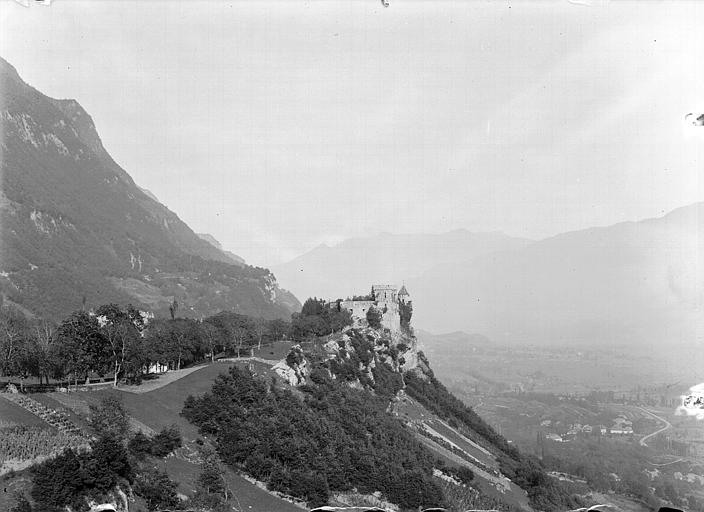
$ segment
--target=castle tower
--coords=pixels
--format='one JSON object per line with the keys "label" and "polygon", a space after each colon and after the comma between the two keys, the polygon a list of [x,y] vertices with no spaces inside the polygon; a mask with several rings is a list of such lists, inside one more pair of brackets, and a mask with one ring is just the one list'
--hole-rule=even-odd
{"label": "castle tower", "polygon": [[372,285],[372,292],[375,301],[383,303],[396,303],[397,290],[395,286],[391,285]]}
{"label": "castle tower", "polygon": [[410,295],[407,290],[404,283],[398,293],[398,298],[400,302],[406,304],[411,302]]}

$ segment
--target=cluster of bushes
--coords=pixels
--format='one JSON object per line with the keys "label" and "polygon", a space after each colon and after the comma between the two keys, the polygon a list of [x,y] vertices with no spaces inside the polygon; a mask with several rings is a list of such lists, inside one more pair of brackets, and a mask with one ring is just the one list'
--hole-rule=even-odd
{"label": "cluster of bushes", "polygon": [[178,430],[173,427],[165,429],[151,439],[138,435],[129,440],[129,423],[124,407],[116,398],[108,397],[97,406],[91,406],[91,424],[95,435],[89,450],[79,451],[70,448],[34,467],[31,472],[32,482],[31,496],[33,504],[24,496],[18,497],[16,510],[24,512],[38,511],[45,512],[63,511],[68,507],[76,511],[88,510],[88,501],[107,501],[116,489],[132,487],[135,492],[146,500],[150,511],[166,506],[173,506],[179,503],[176,493],[176,484],[168,479],[167,475],[154,469],[148,464],[144,464],[134,455],[136,450],[142,459],[145,453],[156,456],[165,456],[182,443]]}
{"label": "cluster of bushes", "polygon": [[219,376],[210,392],[198,398],[189,397],[186,401],[182,414],[199,427],[202,434],[216,438],[218,451],[225,462],[267,483],[270,488],[305,500],[312,506],[326,504],[331,492],[357,490],[362,493],[382,492],[388,499],[406,509],[443,505],[442,493],[431,473],[436,460],[404,427],[401,422],[386,413],[389,397],[382,397],[365,390],[353,389],[329,377],[325,371],[314,371],[313,384],[300,387],[303,398],[254,377],[249,371],[233,367],[228,374]]}
{"label": "cluster of bushes", "polygon": [[[328,361],[321,363],[335,377],[346,382],[358,381],[368,389],[373,389],[378,395],[388,397],[394,396],[403,386],[403,377],[392,369],[386,362],[379,359],[371,370],[373,380],[364,368],[369,368],[375,356],[373,343],[375,339],[357,330],[348,330],[349,340],[352,350],[348,352],[340,339],[340,348],[338,356]],[[385,339],[381,342],[386,344],[385,352],[392,360],[396,360],[398,353],[395,346],[389,344],[389,340]]]}
{"label": "cluster of bushes", "polygon": [[474,479],[474,472],[466,466],[447,466],[441,468],[442,472],[453,477],[458,480],[461,484],[465,485],[469,485]]}
{"label": "cluster of bushes", "polygon": [[522,454],[489,426],[476,412],[454,396],[431,373],[423,378],[412,372],[405,374],[406,392],[417,401],[456,428],[468,429],[481,437],[493,447],[498,459],[502,473],[527,492],[533,506],[540,510],[552,511],[575,507],[579,505],[556,480],[548,477],[539,460]]}
{"label": "cluster of bushes", "polygon": [[366,319],[369,326],[375,329],[381,328],[381,324],[383,316],[383,312],[375,306],[368,307],[366,314]]}
{"label": "cluster of bushes", "polygon": [[101,437],[91,445],[91,451],[84,453],[77,453],[70,449],[36,467],[33,472],[33,486],[31,494],[39,510],[46,511],[62,510],[66,505],[77,511],[85,508],[86,499],[100,500],[120,482],[130,483],[134,481],[135,473],[128,459],[126,451],[119,441],[106,437]]}
{"label": "cluster of bushes", "polygon": [[156,457],[164,457],[168,455],[178,448],[182,446],[181,434],[175,426],[165,428],[151,438],[139,431],[128,443],[128,448],[130,452],[138,458],[142,459],[149,454]]}
{"label": "cluster of bushes", "polygon": [[300,313],[293,313],[291,323],[291,336],[298,341],[310,338],[327,335],[340,330],[346,326],[352,324],[352,318],[349,312],[341,308],[341,300],[338,300],[335,304],[331,304],[322,299],[314,298],[309,298],[305,302]]}

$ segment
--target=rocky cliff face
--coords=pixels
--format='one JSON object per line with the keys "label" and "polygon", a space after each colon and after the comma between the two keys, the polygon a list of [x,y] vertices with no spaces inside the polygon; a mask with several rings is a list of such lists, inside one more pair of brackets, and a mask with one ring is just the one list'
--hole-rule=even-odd
{"label": "rocky cliff face", "polygon": [[[299,345],[294,346],[286,359],[281,361],[272,368],[288,384],[294,386],[306,384],[311,377],[314,368],[323,369],[329,377],[346,381],[351,385],[375,388],[379,375],[388,376],[389,372],[394,374],[399,378],[405,372],[422,365],[422,352],[419,356],[416,338],[412,334],[355,326],[346,328],[339,332],[319,340],[320,346],[311,353],[306,354]],[[311,361],[309,357],[314,357],[315,361]],[[385,372],[380,371],[383,366]]]}
{"label": "rocky cliff face", "polygon": [[199,316],[234,309],[242,313],[267,317],[286,317],[301,306],[291,294],[279,288],[273,275],[265,269],[233,263],[232,257],[197,235],[175,214],[137,186],[129,175],[106,153],[91,118],[75,100],[54,100],[25,84],[11,65],[0,58],[0,115],[2,188],[0,195],[0,292],[5,300],[16,303],[27,313],[58,319],[81,306],[84,296],[89,306],[107,302],[133,303],[155,311],[165,311],[175,298],[183,315]]}
{"label": "rocky cliff face", "polygon": [[[418,363],[417,339],[412,335],[398,331],[383,331],[367,327],[362,328],[349,328],[344,330],[338,335],[333,336],[324,346],[329,358],[341,358],[348,359],[353,355],[361,357],[366,370],[373,368],[377,362],[386,363],[396,372],[402,373],[416,367]],[[368,363],[364,364],[365,351],[370,351],[373,356]]]}

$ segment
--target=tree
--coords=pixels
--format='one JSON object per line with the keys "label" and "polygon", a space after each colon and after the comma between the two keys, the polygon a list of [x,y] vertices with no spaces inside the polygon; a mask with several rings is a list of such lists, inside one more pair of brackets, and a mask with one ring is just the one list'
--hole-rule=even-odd
{"label": "tree", "polygon": [[198,329],[193,320],[185,319],[178,319],[170,321],[169,340],[169,347],[173,360],[177,361],[176,369],[180,369],[183,359],[191,361],[193,356],[194,349],[198,347]]}
{"label": "tree", "polygon": [[179,307],[179,305],[175,298],[174,299],[171,305],[170,303],[169,309],[170,315],[172,320],[175,320],[175,317]]}
{"label": "tree", "polygon": [[170,366],[180,369],[183,361],[192,361],[194,354],[199,344],[200,330],[198,324],[193,320],[181,318],[173,320],[159,320],[151,322],[147,330],[146,340],[147,350],[147,358],[152,361],[156,361],[164,363],[171,363]]}
{"label": "tree", "polygon": [[204,446],[201,452],[202,462],[200,468],[200,473],[197,480],[197,485],[200,491],[209,495],[217,495],[226,501],[228,498],[228,492],[227,483],[224,477],[224,469],[220,463],[219,458],[215,450],[209,446]]}
{"label": "tree", "polygon": [[172,507],[177,505],[179,501],[176,491],[176,483],[170,480],[167,474],[155,469],[150,468],[139,475],[134,486],[134,491],[140,496],[145,499],[149,511],[154,511],[164,507]]}
{"label": "tree", "polygon": [[273,340],[280,340],[285,338],[290,329],[290,324],[280,319],[276,319],[269,321],[268,329],[270,335]]}
{"label": "tree", "polygon": [[108,368],[110,359],[109,346],[104,338],[96,317],[90,315],[83,311],[78,311],[73,313],[61,323],[57,331],[57,337],[58,347],[57,354],[60,358],[66,373],[73,374],[76,386],[79,376],[86,378],[90,370],[102,372]]}
{"label": "tree", "polygon": [[222,346],[221,341],[220,333],[216,326],[206,320],[200,324],[201,336],[207,351],[210,355],[211,362],[215,362],[215,354],[218,348]]}
{"label": "tree", "polygon": [[146,322],[139,309],[132,304],[128,304],[126,308],[126,312],[135,327],[140,334],[143,332],[146,327]]}
{"label": "tree", "polygon": [[113,396],[108,396],[101,399],[98,405],[90,405],[90,416],[89,421],[90,425],[99,437],[109,437],[124,443],[129,431],[129,419],[124,405],[120,399]]}
{"label": "tree", "polygon": [[301,310],[301,316],[318,316],[322,315],[326,308],[326,301],[323,299],[319,299],[316,297],[308,298],[304,303]]}
{"label": "tree", "polygon": [[169,338],[170,334],[169,322],[167,320],[159,319],[154,321],[147,327],[144,342],[146,354],[146,358],[151,362],[166,364],[170,362]]}
{"label": "tree", "polygon": [[126,448],[118,439],[102,434],[98,439],[91,443],[91,452],[84,455],[84,484],[89,488],[104,493],[112,489],[122,480],[132,481],[132,468],[129,462]]}
{"label": "tree", "polygon": [[305,302],[300,313],[292,315],[291,328],[291,334],[295,339],[300,340],[314,336],[321,336],[330,334],[352,324],[352,319],[350,313],[346,310],[341,310],[339,300],[336,306],[328,303],[322,299],[312,298],[308,298]]}
{"label": "tree", "polygon": [[117,387],[119,376],[124,370],[127,364],[128,357],[131,353],[135,355],[135,345],[139,343],[140,338],[139,333],[132,317],[128,311],[115,304],[108,304],[100,307],[96,312],[97,317],[102,324],[102,331],[109,346],[109,350],[111,355],[113,376],[113,387]]}
{"label": "tree", "polygon": [[237,351],[237,357],[239,358],[241,355],[241,350],[244,346],[249,337],[250,333],[246,326],[242,325],[237,325],[232,328],[232,332],[233,340],[235,343],[235,347]]}
{"label": "tree", "polygon": [[174,425],[163,429],[151,439],[151,446],[150,453],[155,456],[160,457],[164,457],[168,455],[176,449],[182,446],[182,440],[178,428]]}
{"label": "tree", "polygon": [[377,329],[381,327],[382,313],[378,308],[372,305],[367,311],[366,316],[367,321],[370,327]]}
{"label": "tree", "polygon": [[139,431],[129,440],[128,445],[128,449],[131,454],[139,460],[143,460],[147,454],[151,454],[152,443],[151,439],[146,436],[143,432]]}
{"label": "tree", "polygon": [[35,362],[36,374],[41,384],[42,375],[46,379],[46,384],[49,384],[49,377],[61,378],[60,367],[56,365],[54,356],[55,340],[54,326],[46,321],[42,320],[35,323],[31,339],[32,343],[32,354]]}
{"label": "tree", "polygon": [[33,471],[33,486],[31,494],[40,511],[54,511],[63,509],[68,505],[79,504],[83,501],[82,496],[83,475],[79,460],[73,450],[69,449],[53,459],[50,459],[35,467]]}
{"label": "tree", "polygon": [[257,346],[258,350],[261,350],[262,342],[265,335],[268,334],[268,325],[265,319],[261,318],[258,318],[253,321],[254,333],[256,334],[256,338],[258,343]]}
{"label": "tree", "polygon": [[3,306],[0,310],[0,373],[6,375],[13,375],[22,377],[26,376],[27,372],[25,361],[27,340],[29,336],[29,329],[26,318],[20,312],[13,308]]}
{"label": "tree", "polygon": [[252,345],[256,335],[254,321],[251,317],[231,312],[221,312],[209,318],[209,322],[216,326],[221,333],[221,337],[224,341],[225,347],[228,351],[237,351],[238,358],[243,347]]}

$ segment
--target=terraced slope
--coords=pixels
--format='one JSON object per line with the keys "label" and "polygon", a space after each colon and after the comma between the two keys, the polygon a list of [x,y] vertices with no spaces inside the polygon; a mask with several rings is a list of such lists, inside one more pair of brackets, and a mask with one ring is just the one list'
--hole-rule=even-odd
{"label": "terraced slope", "polygon": [[408,427],[415,432],[417,438],[449,465],[465,466],[473,471],[481,489],[487,495],[501,499],[525,510],[530,510],[526,493],[500,473],[499,464],[495,456],[479,444],[461,433],[439,418],[416,401],[406,395],[401,395],[400,399],[393,404],[392,412],[405,422]]}

